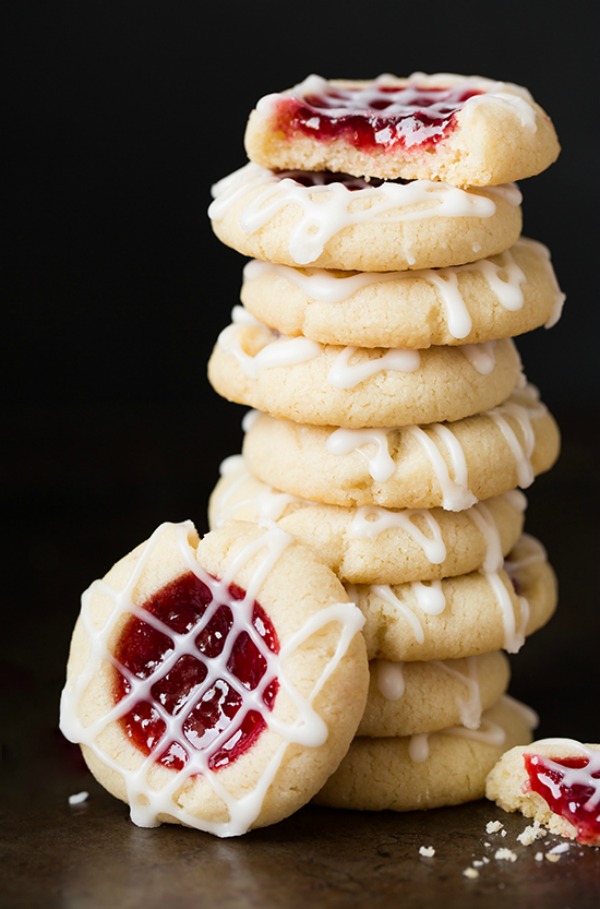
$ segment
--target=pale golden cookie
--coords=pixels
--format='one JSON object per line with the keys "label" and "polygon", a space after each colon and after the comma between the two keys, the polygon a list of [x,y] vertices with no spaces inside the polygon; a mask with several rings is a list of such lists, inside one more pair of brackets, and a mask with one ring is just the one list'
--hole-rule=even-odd
{"label": "pale golden cookie", "polygon": [[480,570],[456,577],[423,583],[345,586],[349,595],[365,616],[364,634],[369,659],[379,658],[394,661],[456,659],[499,649],[515,654],[520,650],[526,638],[546,624],[554,613],[557,603],[557,579],[540,541],[525,533],[506,559],[503,568],[487,572]]}
{"label": "pale golden cookie", "polygon": [[486,776],[504,751],[516,745],[529,743],[538,718],[530,710],[504,695],[495,705],[484,713],[480,729],[472,730],[458,726],[428,735],[390,738],[356,737],[340,766],[313,800],[323,806],[360,810],[384,810],[407,811],[454,805],[482,798],[484,794]]}
{"label": "pale golden cookie", "polygon": [[221,475],[209,499],[208,514],[212,529],[229,519],[264,523],[272,520],[301,542],[314,550],[332,569],[342,581],[362,584],[385,583],[389,584],[427,580],[467,573],[482,566],[496,566],[516,543],[523,529],[526,500],[521,491],[513,490],[459,512],[449,512],[440,508],[391,510],[375,506],[348,507],[328,505],[298,498],[261,482],[250,474],[241,455],[229,457],[221,466]]}
{"label": "pale golden cookie", "polygon": [[533,240],[521,238],[510,249],[493,257],[450,268],[395,272],[349,272],[285,266],[252,259],[244,268],[241,299],[246,309],[262,322],[289,336],[301,335],[324,344],[378,347],[428,348],[433,345],[452,345],[483,342],[505,337],[514,337],[541,326],[552,327],[560,317],[565,297],[558,285],[547,247]]}
{"label": "pale golden cookie", "polygon": [[440,179],[459,186],[496,184],[523,179],[541,172],[555,161],[561,149],[550,118],[524,87],[479,76],[442,73],[430,74],[416,73],[404,78],[385,73],[372,80],[325,79],[313,74],[294,87],[262,97],[249,117],[244,140],[249,159],[272,169],[328,170],[387,179]]}
{"label": "pale golden cookie", "polygon": [[480,725],[482,712],[492,706],[507,690],[510,677],[510,664],[504,653],[497,651],[457,660],[431,660],[423,662],[394,662],[374,659],[370,664],[371,680],[366,708],[356,736],[379,737],[402,736],[434,732],[451,726],[460,725],[473,729]]}
{"label": "pale golden cookie", "polygon": [[364,711],[369,681],[361,617],[334,574],[318,559],[281,530],[232,521],[199,540],[191,522],[160,525],[150,538],[114,565],[102,580],[94,582],[84,595],[72,641],[61,705],[61,729],[67,738],[80,744],[90,770],[107,790],[130,805],[132,820],[142,827],[177,822],[222,836],[234,836],[288,816],[311,798],[343,758]]}
{"label": "pale golden cookie", "polygon": [[226,245],[247,256],[287,265],[310,265],[331,269],[375,271],[433,268],[457,265],[497,254],[513,246],[522,231],[521,192],[513,183],[485,189],[463,190],[441,182],[428,181],[368,183],[355,178],[305,172],[275,173],[250,162],[213,185],[213,201],[207,210],[216,236]]}
{"label": "pale golden cookie", "polygon": [[255,413],[246,422],[243,451],[248,469],[258,478],[281,490],[306,499],[347,506],[375,504],[390,508],[425,508],[442,507],[448,510],[460,510],[516,487],[527,488],[536,476],[551,468],[559,455],[560,437],[556,422],[538,396],[535,388],[530,385],[515,393],[499,407],[456,422],[392,429],[352,430],[304,425]]}
{"label": "pale golden cookie", "polygon": [[531,830],[532,836],[547,830],[586,845],[600,846],[600,744],[585,744],[576,740],[564,738],[546,738],[531,743],[526,746],[517,746],[507,751],[489,773],[486,784],[486,796],[508,812],[518,811],[542,827],[540,831]]}
{"label": "pale golden cookie", "polygon": [[319,344],[302,337],[290,338],[282,336],[252,319],[239,306],[240,313],[234,312],[234,321],[220,333],[208,362],[208,378],[215,391],[225,398],[280,418],[307,424],[353,428],[388,427],[445,420],[453,421],[496,406],[506,399],[521,379],[521,361],[513,339],[504,339],[482,345],[465,345],[458,347],[434,347],[421,351],[396,349],[333,347]]}

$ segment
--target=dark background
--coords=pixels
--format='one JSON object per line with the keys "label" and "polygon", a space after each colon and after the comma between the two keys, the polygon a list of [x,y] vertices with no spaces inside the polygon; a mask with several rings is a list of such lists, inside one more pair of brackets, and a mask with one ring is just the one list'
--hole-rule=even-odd
{"label": "dark background", "polygon": [[206,364],[217,335],[238,300],[243,258],[215,240],[206,214],[212,183],[244,163],[243,133],[248,112],[262,94],[290,86],[312,72],[331,77],[366,78],[388,71],[403,76],[415,70],[475,73],[526,85],[554,120],[564,152],[543,175],[522,182],[525,234],[548,244],[567,301],[562,319],[552,331],[541,329],[518,341],[528,373],[562,426],[564,450],[556,467],[530,488],[527,528],[545,542],[562,584],[558,616],[516,656],[513,692],[542,711],[542,732],[600,740],[600,716],[596,706],[598,618],[597,574],[598,444],[596,437],[599,399],[597,254],[599,132],[596,28],[590,27],[584,3],[466,2],[356,6],[320,3],[207,4],[196,2],[15,3],[3,16],[5,235],[1,250],[4,427],[2,489],[6,576],[2,611],[5,680],[21,684],[20,705],[42,704],[42,727],[54,730],[70,633],[83,589],[163,521],[191,518],[204,531],[207,499],[223,458],[240,450],[242,409],[219,399],[206,380]]}

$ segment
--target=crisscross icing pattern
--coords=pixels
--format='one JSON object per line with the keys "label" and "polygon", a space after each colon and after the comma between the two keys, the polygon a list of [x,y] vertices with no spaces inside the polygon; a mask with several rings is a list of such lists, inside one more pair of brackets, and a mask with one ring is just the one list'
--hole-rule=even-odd
{"label": "crisscross icing pattern", "polygon": [[[191,522],[160,525],[144,545],[123,588],[113,587],[105,580],[95,581],[82,596],[81,618],[90,646],[83,670],[68,680],[62,692],[60,729],[69,740],[87,746],[104,765],[122,775],[133,822],[144,827],[157,826],[164,817],[223,836],[237,835],[251,828],[290,743],[316,748],[327,740],[328,728],[311,704],[345,654],[352,639],[365,622],[360,612],[351,602],[334,603],[315,613],[282,643],[276,629],[255,596],[292,538],[274,525],[240,548],[221,579],[210,576],[198,563],[190,537],[194,530]],[[311,636],[333,622],[339,626],[335,650],[324,662],[308,696],[298,691],[288,670],[289,661]],[[167,533],[173,534],[186,571],[143,604],[135,603],[135,587]],[[231,766],[260,736],[270,731],[276,738],[257,771],[254,785],[237,794],[219,772]],[[185,794],[197,779],[224,803],[229,818],[222,822],[207,820],[190,809]],[[106,710],[82,710],[82,703],[108,663],[113,669],[114,687]],[[234,581],[239,568],[258,555],[245,592]],[[107,744],[116,722],[124,744],[116,749]],[[272,710],[278,696],[286,697],[285,719]],[[91,607],[97,595],[102,601],[101,609]]]}

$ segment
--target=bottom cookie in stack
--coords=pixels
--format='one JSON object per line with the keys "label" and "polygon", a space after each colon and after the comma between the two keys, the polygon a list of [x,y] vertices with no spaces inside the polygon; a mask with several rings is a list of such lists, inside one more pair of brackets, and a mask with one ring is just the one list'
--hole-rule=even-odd
{"label": "bottom cookie in stack", "polygon": [[242,455],[227,459],[209,502],[209,521],[214,528],[230,518],[277,524],[315,549],[335,572],[366,619],[363,629],[370,669],[370,688],[366,709],[348,753],[314,800],[330,807],[407,810],[455,804],[483,797],[487,773],[506,749],[530,742],[537,719],[531,710],[508,697],[509,663],[503,651],[517,653],[527,636],[543,626],[553,614],[557,600],[556,580],[541,543],[522,531],[526,497],[516,488],[455,513],[439,508],[346,507],[306,500],[266,485],[250,473]]}

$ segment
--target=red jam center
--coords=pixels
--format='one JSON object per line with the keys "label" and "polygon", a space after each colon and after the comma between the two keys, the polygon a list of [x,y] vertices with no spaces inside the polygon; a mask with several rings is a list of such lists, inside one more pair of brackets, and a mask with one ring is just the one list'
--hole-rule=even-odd
{"label": "red jam center", "polygon": [[412,85],[401,88],[373,83],[371,87],[349,89],[327,88],[323,93],[284,97],[278,104],[278,127],[288,136],[300,133],[321,141],[341,138],[357,149],[369,150],[374,148],[385,149],[395,147],[431,147],[449,134],[455,124],[455,116],[469,98],[483,92],[466,86],[424,88]]}
{"label": "red jam center", "polygon": [[528,776],[528,789],[537,793],[545,800],[552,811],[576,826],[578,842],[589,845],[600,845],[600,801],[598,797],[600,788],[600,768],[593,771],[588,770],[589,758],[585,756],[546,759],[540,755],[526,753],[523,758]]}
{"label": "red jam center", "polygon": [[[120,721],[127,736],[145,754],[153,754],[158,762],[169,768],[180,770],[186,765],[193,750],[204,752],[209,770],[215,770],[231,764],[253,744],[266,725],[261,707],[272,709],[279,685],[276,677],[266,677],[268,651],[277,654],[279,647],[276,633],[268,617],[258,603],[252,604],[252,627],[244,627],[235,603],[244,599],[244,591],[235,585],[229,586],[227,602],[215,602],[210,587],[190,571],[165,586],[143,605],[149,621],[135,615],[129,619],[115,648],[116,671],[114,697],[117,703],[132,691],[140,690],[140,697]],[[249,693],[261,686],[261,693],[252,697],[252,704],[248,705]]]}

